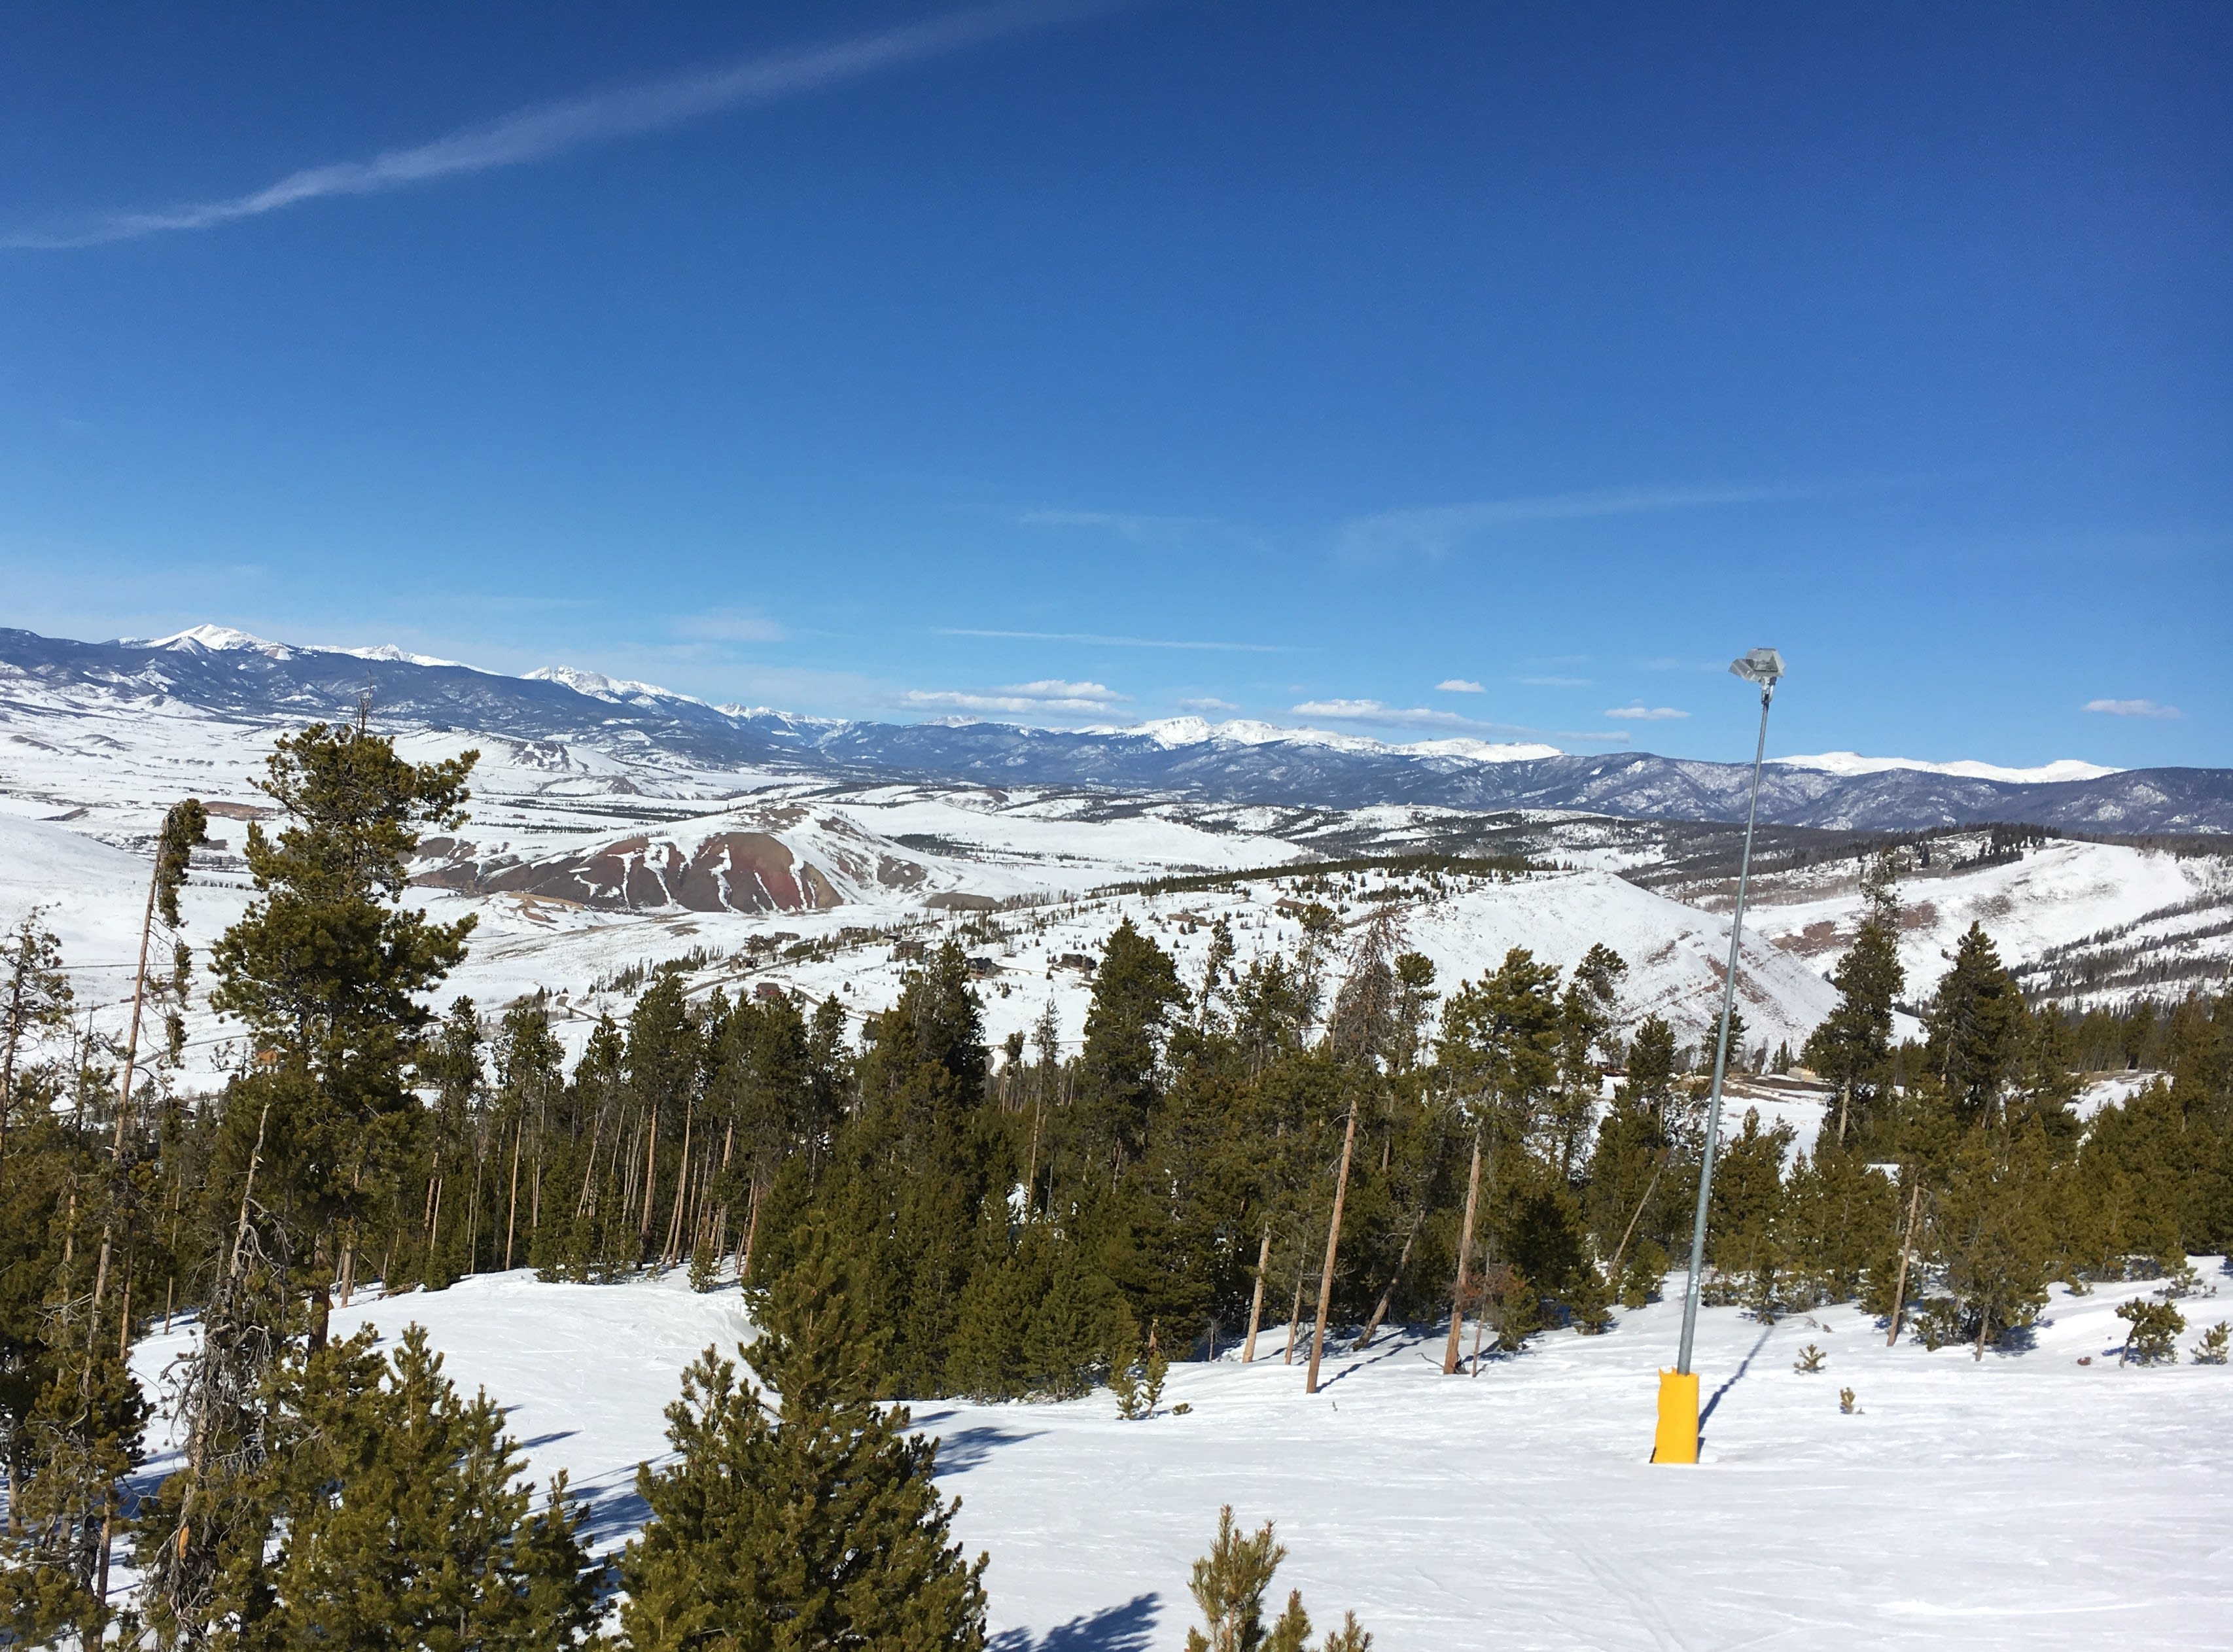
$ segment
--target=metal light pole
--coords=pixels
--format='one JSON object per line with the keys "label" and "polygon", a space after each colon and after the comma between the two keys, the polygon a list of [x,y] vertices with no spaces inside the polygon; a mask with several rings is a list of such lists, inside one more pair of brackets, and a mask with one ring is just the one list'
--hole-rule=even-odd
{"label": "metal light pole", "polygon": [[1760,686],[1761,720],[1724,988],[1695,1217],[1677,1364],[1674,1371],[1663,1371],[1654,1462],[1696,1462],[1698,1420],[1697,1379],[1691,1366],[1713,1171],[1717,1144],[1749,868],[1763,764],[1768,715],[1774,690],[1784,672],[1783,660],[1774,648],[1754,648],[1729,666],[1731,673]]}

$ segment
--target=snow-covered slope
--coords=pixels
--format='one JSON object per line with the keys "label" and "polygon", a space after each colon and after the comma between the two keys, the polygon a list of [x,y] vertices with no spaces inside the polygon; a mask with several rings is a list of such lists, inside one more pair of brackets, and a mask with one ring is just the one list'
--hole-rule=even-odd
{"label": "snow-covered slope", "polygon": [[1768,760],[1785,766],[1844,776],[1910,771],[2003,782],[2015,784],[2035,784],[2099,778],[2121,771],[2076,759],[2062,759],[2028,768],[2012,768],[1970,760],[1941,763],[1893,758],[1872,758],[1848,751],[1774,758]]}
{"label": "snow-covered slope", "polygon": [[[1121,1422],[1106,1392],[1060,1404],[919,1403],[915,1421],[941,1439],[941,1484],[962,1501],[956,1532],[969,1552],[987,1552],[993,1645],[1001,1652],[1175,1652],[1194,1617],[1186,1583],[1227,1503],[1244,1524],[1273,1520],[1290,1555],[1278,1577],[1325,1627],[1354,1609],[1382,1652],[1434,1652],[1478,1644],[1637,1652],[1672,1648],[2184,1649],[2220,1644],[2233,1567],[2223,1535],[2233,1521],[2233,1378],[2223,1367],[2119,1368],[2117,1306],[2152,1287],[2108,1285],[2080,1299],[2056,1287],[2030,1347],[1973,1362],[1965,1348],[1886,1347],[1875,1322],[1847,1307],[1761,1325],[1735,1307],[1702,1310],[1696,1357],[1708,1401],[1701,1464],[1677,1469],[1648,1464],[1657,1376],[1676,1345],[1679,1289],[1595,1338],[1555,1331],[1471,1376],[1442,1377],[1438,1337],[1400,1331],[1360,1356],[1338,1340],[1315,1398],[1267,1334],[1267,1357],[1173,1365],[1165,1399],[1188,1413]],[[564,1467],[590,1506],[592,1536],[609,1552],[643,1518],[632,1488],[636,1462],[665,1457],[661,1409],[677,1395],[680,1368],[709,1343],[731,1355],[747,1331],[734,1289],[694,1296],[679,1274],[615,1285],[541,1285],[523,1271],[335,1311],[336,1330],[425,1324],[452,1379],[498,1401],[538,1482]],[[186,1343],[183,1330],[135,1347],[135,1365],[150,1385]],[[2233,1308],[2189,1298],[2187,1343]],[[1792,1369],[1810,1342],[1828,1356],[1817,1375]],[[157,1424],[155,1470],[176,1460]]]}
{"label": "snow-covered slope", "polygon": [[[2050,842],[2028,849],[2021,859],[1965,867],[1955,856],[1980,845],[1939,840],[1940,869],[1912,873],[1902,886],[1901,957],[1912,1000],[1925,999],[1948,966],[1960,938],[1973,922],[1982,924],[2026,985],[2079,1004],[2118,1000],[2137,991],[2177,995],[2191,985],[2222,985],[2233,958],[2233,860],[2083,842]],[[1863,913],[1857,881],[1851,865],[1764,879],[1753,923],[1761,933],[1826,969],[1848,946]],[[2112,978],[2084,979],[2085,959],[2122,944],[2142,946],[2159,972],[2183,963],[2192,967],[2120,985]],[[2047,979],[2059,966],[2067,979],[2060,984]]]}

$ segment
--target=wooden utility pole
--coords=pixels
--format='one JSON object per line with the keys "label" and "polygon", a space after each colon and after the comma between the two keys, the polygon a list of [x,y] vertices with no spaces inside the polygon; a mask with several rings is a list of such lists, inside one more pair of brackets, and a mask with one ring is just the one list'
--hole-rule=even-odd
{"label": "wooden utility pole", "polygon": [[1318,1379],[1342,1226],[1347,1181],[1353,1152],[1357,1115],[1357,1098],[1352,1092],[1338,1175],[1337,1188],[1331,1213],[1306,1381],[1306,1394],[1314,1395],[1318,1391]]}

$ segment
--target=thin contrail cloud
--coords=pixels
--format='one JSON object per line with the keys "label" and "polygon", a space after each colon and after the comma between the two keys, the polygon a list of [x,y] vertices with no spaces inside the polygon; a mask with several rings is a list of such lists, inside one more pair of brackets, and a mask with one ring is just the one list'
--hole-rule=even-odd
{"label": "thin contrail cloud", "polygon": [[1111,0],[1018,0],[820,46],[769,55],[635,86],[535,106],[413,146],[386,151],[368,159],[337,162],[300,170],[251,192],[219,199],[102,214],[69,228],[19,232],[0,237],[0,248],[48,250],[85,248],[165,233],[216,228],[322,198],[380,193],[454,176],[539,162],[592,144],[659,131],[724,111],[776,101],[1018,33],[1054,25],[1111,9]]}

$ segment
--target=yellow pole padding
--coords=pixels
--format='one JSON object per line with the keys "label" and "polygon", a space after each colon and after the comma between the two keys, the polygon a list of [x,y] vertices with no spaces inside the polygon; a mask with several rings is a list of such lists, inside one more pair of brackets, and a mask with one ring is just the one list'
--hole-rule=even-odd
{"label": "yellow pole padding", "polygon": [[1698,1459],[1699,1382],[1697,1374],[1663,1370],[1658,1401],[1657,1423],[1652,1461],[1660,1464],[1695,1464]]}

